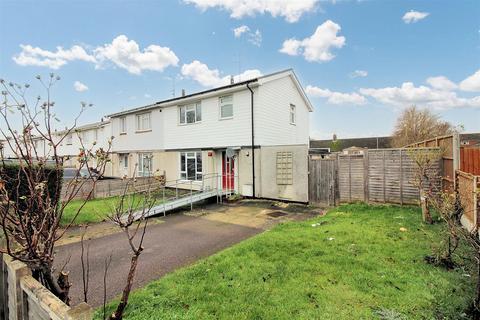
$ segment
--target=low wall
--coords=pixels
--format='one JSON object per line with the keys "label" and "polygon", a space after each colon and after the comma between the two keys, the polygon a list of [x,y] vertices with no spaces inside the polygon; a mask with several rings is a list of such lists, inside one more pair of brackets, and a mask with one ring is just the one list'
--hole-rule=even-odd
{"label": "low wall", "polygon": [[30,269],[22,262],[13,260],[9,255],[0,255],[0,319],[17,320],[89,320],[93,319],[93,310],[87,303],[82,303],[74,307],[70,307],[61,301],[31,276]]}

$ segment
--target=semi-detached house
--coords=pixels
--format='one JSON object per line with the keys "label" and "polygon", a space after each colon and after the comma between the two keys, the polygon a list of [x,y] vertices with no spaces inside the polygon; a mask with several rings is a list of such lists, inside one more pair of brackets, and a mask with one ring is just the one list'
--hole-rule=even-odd
{"label": "semi-detached house", "polygon": [[233,189],[241,195],[304,202],[308,202],[308,158],[309,136],[309,113],[314,110],[292,69],[248,80],[163,101],[109,115],[113,139],[112,174],[118,176],[132,175],[135,170],[137,175],[151,175],[157,173],[165,173],[167,181],[175,181],[198,188],[203,184],[222,184],[223,188]]}

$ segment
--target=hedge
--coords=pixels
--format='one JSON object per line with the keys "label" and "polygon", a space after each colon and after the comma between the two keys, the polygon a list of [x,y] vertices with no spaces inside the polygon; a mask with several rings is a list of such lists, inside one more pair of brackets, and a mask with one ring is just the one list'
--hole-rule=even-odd
{"label": "hedge", "polygon": [[[28,184],[27,173],[20,169],[20,165],[10,163],[8,164],[0,162],[0,178],[4,185],[5,185],[8,196],[11,201],[18,202],[21,210],[25,210],[28,203],[28,198],[31,194]],[[39,177],[36,182],[47,181],[48,194],[51,200],[55,199],[58,204],[61,194],[61,189],[63,181],[63,169],[58,169],[51,165],[46,165],[44,166],[27,167],[23,170],[38,170]],[[18,194],[21,199],[17,199],[17,188],[19,188]],[[57,185],[59,186],[57,194]]]}

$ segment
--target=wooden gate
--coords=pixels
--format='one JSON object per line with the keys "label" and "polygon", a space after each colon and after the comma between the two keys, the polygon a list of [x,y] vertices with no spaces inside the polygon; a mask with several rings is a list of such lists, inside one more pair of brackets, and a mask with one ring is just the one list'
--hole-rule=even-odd
{"label": "wooden gate", "polygon": [[316,160],[309,159],[309,202],[322,205],[333,206],[337,204],[338,193],[337,178],[337,159],[314,159]]}

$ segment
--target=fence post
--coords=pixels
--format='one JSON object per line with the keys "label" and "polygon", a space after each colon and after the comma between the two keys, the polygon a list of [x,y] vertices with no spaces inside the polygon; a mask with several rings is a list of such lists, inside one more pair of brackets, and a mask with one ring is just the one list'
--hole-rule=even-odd
{"label": "fence post", "polygon": [[475,229],[478,225],[478,211],[479,207],[478,198],[478,194],[479,190],[477,189],[478,185],[478,176],[473,176],[473,207],[474,227]]}
{"label": "fence post", "polygon": [[404,150],[400,149],[400,172],[399,183],[400,183],[399,187],[400,195],[400,204],[403,205],[403,151]]}
{"label": "fence post", "polygon": [[352,200],[352,193],[351,188],[352,190],[352,185],[351,176],[352,178],[351,169],[351,155],[347,155],[349,160],[348,162],[349,168],[349,201],[351,204]]}
{"label": "fence post", "polygon": [[193,182],[194,181],[190,180],[190,198],[191,212],[193,209]]}
{"label": "fence post", "polygon": [[368,203],[369,201],[369,157],[369,151],[367,150],[364,154],[364,197],[364,201]]}
{"label": "fence post", "polygon": [[23,314],[23,294],[22,290],[20,286],[20,279],[24,276],[31,274],[30,269],[24,264],[17,260],[13,260],[9,255],[3,255],[2,262],[6,271],[7,272],[3,274],[7,277],[7,286],[8,286],[6,294],[8,300],[12,299],[10,304],[7,300],[5,304],[7,306],[11,306],[12,308],[8,308],[9,315],[9,319],[18,320],[24,319]]}
{"label": "fence post", "polygon": [[383,162],[382,168],[383,174],[383,182],[382,180],[383,184],[383,203],[386,203],[386,176],[385,159],[385,150],[384,149],[382,153],[383,157],[382,158]]}
{"label": "fence post", "polygon": [[[460,137],[459,133],[455,133],[452,137],[452,143],[453,163],[453,172],[460,169]],[[456,183],[454,178],[454,190],[455,188],[455,183]]]}

